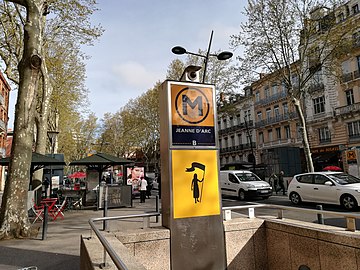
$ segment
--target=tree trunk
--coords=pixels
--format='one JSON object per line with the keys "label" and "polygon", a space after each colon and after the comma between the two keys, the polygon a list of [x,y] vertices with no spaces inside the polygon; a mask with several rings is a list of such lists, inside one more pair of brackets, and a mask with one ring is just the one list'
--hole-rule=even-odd
{"label": "tree trunk", "polygon": [[[36,122],[36,152],[42,154],[46,154],[47,137],[48,125],[48,120],[50,112],[49,106],[51,98],[52,91],[53,89],[49,79],[49,76],[45,60],[44,60],[41,67],[42,79],[42,98],[40,106],[40,112],[37,117],[35,122]],[[42,181],[43,174],[43,170],[39,170],[34,173],[33,180],[38,180]]]}
{"label": "tree trunk", "polygon": [[22,59],[18,65],[19,77],[19,85],[17,101],[15,109],[14,135],[12,145],[11,157],[9,167],[9,176],[5,184],[5,188],[3,196],[0,214],[0,238],[18,238],[31,236],[31,227],[28,220],[27,195],[29,186],[31,162],[33,145],[33,140],[34,120],[36,100],[40,71],[42,59],[40,55],[41,51],[41,35],[42,31],[41,26],[41,20],[43,5],[43,0],[8,0],[8,1],[23,5],[26,9],[27,14],[24,29],[24,49]]}
{"label": "tree trunk", "polygon": [[308,172],[314,172],[314,168],[312,159],[311,154],[310,147],[308,139],[308,135],[306,126],[306,122],[304,117],[300,102],[300,100],[294,97],[293,96],[293,100],[292,100],[299,117],[300,121],[302,138],[303,139],[303,143],[305,158]]}

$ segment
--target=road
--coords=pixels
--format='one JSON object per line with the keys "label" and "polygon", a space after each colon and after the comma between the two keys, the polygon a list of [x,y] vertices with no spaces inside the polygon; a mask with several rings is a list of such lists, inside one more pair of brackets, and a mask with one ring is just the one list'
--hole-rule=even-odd
{"label": "road", "polygon": [[[310,203],[304,203],[299,206],[294,206],[290,201],[287,196],[279,195],[274,195],[265,200],[261,199],[253,199],[244,201],[240,201],[233,197],[223,197],[222,200],[223,207],[228,206],[246,205],[257,204],[269,204],[283,206],[295,207],[309,209],[316,209],[316,204]],[[316,223],[318,222],[317,214],[312,214],[295,211],[284,211],[284,218],[297,220]],[[346,219],[341,217],[333,216],[324,216],[324,224],[339,227],[346,228]],[[262,217],[277,216],[277,210],[262,208],[255,208],[255,215],[258,217]],[[350,212],[343,209],[339,206],[333,205],[322,205],[324,210],[329,211],[340,212],[353,213],[360,214],[360,210],[354,212]],[[247,215],[247,209],[242,210],[235,210],[235,212],[242,214]],[[356,221],[356,226],[357,230],[360,230],[360,221],[358,218]]]}

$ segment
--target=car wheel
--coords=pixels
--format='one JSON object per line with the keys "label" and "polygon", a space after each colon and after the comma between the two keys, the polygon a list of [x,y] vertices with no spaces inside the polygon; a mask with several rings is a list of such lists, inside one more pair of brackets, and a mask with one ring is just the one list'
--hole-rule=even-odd
{"label": "car wheel", "polygon": [[245,200],[245,191],[241,189],[240,191],[239,189],[239,193],[238,196],[239,200]]}
{"label": "car wheel", "polygon": [[290,199],[293,204],[295,205],[299,205],[301,202],[301,198],[299,194],[295,192],[292,192],[290,195]]}
{"label": "car wheel", "polygon": [[341,198],[341,205],[347,210],[354,210],[357,206],[357,202],[355,198],[351,195],[347,194],[344,194]]}

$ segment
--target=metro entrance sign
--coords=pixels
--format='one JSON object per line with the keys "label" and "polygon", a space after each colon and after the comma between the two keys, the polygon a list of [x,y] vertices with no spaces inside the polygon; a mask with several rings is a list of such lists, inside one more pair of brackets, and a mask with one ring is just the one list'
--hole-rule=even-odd
{"label": "metro entrance sign", "polygon": [[202,86],[195,84],[190,85],[179,84],[170,84],[171,92],[171,104],[172,134],[171,132],[173,146],[210,146],[215,147],[215,142],[214,95],[214,88],[212,85]]}
{"label": "metro entrance sign", "polygon": [[163,226],[170,229],[171,259],[171,270],[185,269],[190,270],[200,269],[217,270],[226,268],[225,244],[222,214],[221,209],[221,196],[219,186],[219,173],[217,137],[215,126],[216,120],[215,89],[212,85],[189,82],[165,81],[162,85],[160,91],[160,140],[161,162],[161,174],[162,222]]}

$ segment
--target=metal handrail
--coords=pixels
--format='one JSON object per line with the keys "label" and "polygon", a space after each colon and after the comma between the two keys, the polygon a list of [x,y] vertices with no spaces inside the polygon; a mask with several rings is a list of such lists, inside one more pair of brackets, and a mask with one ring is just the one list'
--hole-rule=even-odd
{"label": "metal handrail", "polygon": [[[153,216],[157,217],[162,214],[158,211],[139,214],[134,214],[121,216],[117,216],[96,218],[90,218],[89,223],[105,250],[104,254],[105,256],[107,252],[118,269],[124,270],[128,270],[127,266],[126,266],[107,240],[101,233],[99,229],[95,226],[95,222],[117,220],[143,217],[141,218],[149,218]],[[302,212],[317,214],[324,214],[336,216],[341,216],[347,219],[360,219],[360,214],[346,213],[342,213],[330,211],[299,208],[293,207],[283,206],[267,204],[253,204],[255,205],[235,206],[230,206],[222,207],[222,211],[231,210],[251,209],[258,208],[265,208],[274,209],[278,210],[278,218],[281,219],[283,218],[283,210],[288,210]],[[347,222],[347,229],[351,231],[355,231],[354,222]],[[104,256],[104,266],[106,260]]]}
{"label": "metal handrail", "polygon": [[278,218],[281,219],[283,218],[283,214],[282,211],[284,210],[288,210],[302,212],[309,213],[325,215],[324,214],[335,216],[340,216],[346,218],[347,222],[347,229],[351,231],[355,231],[356,229],[355,223],[350,221],[357,219],[360,219],[360,214],[337,212],[324,210],[307,209],[294,207],[283,206],[267,204],[255,204],[257,205],[235,206],[222,207],[222,210],[236,210],[240,209],[259,208],[263,208],[276,209],[279,211],[278,214]]}
{"label": "metal handrail", "polygon": [[[118,269],[124,270],[128,269],[121,259],[106,239],[101,233],[99,229],[95,226],[95,222],[103,221],[116,220],[126,219],[133,218],[137,218],[141,217],[145,218],[149,218],[153,216],[160,216],[160,212],[150,212],[152,213],[135,214],[123,216],[104,217],[100,218],[90,218],[89,223],[92,229],[95,233],[105,250],[107,252]],[[105,257],[104,259],[104,265],[105,263]]]}

